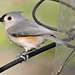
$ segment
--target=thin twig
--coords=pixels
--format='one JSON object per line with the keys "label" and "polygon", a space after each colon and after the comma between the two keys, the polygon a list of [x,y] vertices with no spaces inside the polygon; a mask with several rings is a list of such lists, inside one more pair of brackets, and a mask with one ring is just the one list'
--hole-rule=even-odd
{"label": "thin twig", "polygon": [[65,61],[62,66],[59,67],[61,68],[59,68],[57,73],[54,75],[60,75],[60,73],[61,73],[63,69],[66,65],[75,55],[75,54],[73,56],[74,51],[75,52],[75,48],[70,54]]}

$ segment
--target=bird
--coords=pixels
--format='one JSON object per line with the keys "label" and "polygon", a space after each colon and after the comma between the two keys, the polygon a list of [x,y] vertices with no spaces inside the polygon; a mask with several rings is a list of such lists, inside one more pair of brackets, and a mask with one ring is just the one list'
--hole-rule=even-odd
{"label": "bird", "polygon": [[9,12],[5,14],[1,17],[0,18],[0,22],[2,22],[4,24],[5,30],[6,35],[9,41],[18,45],[19,46],[24,48],[25,49],[25,53],[23,52],[18,55],[19,56],[20,56],[21,58],[22,54],[27,54],[27,52],[29,52],[31,50],[35,49],[35,50],[41,46],[44,42],[49,40],[50,41],[57,42],[59,44],[63,44],[64,46],[65,42],[61,40],[60,40],[53,36],[53,35],[57,35],[57,33],[53,32],[53,31],[48,29],[45,27],[38,24],[33,21],[26,18],[21,15],[21,13],[24,13],[21,11],[11,11],[13,12]]}

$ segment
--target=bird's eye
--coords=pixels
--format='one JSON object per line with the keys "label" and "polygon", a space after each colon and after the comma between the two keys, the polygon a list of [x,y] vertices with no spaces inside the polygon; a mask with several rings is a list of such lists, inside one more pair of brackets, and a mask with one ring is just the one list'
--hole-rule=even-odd
{"label": "bird's eye", "polygon": [[8,19],[9,21],[12,20],[12,17],[9,16]]}

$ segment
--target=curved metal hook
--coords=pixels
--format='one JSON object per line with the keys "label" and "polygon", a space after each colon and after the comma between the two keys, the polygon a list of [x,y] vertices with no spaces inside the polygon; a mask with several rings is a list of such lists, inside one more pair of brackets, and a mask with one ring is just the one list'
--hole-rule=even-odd
{"label": "curved metal hook", "polygon": [[57,28],[51,27],[48,26],[42,23],[38,20],[37,19],[35,15],[35,13],[37,9],[40,5],[40,4],[44,2],[44,0],[40,0],[35,6],[32,13],[33,18],[36,22],[37,23],[40,25],[45,27],[51,30],[57,31]]}
{"label": "curved metal hook", "polygon": [[[45,0],[40,0],[35,6],[32,13],[33,18],[37,24],[38,23],[40,25],[45,27],[51,30],[57,31],[57,28],[51,27],[46,25],[42,23],[36,18],[35,14],[37,9]],[[71,5],[65,2],[57,0],[50,0],[52,1],[59,2],[64,5],[70,8],[75,11],[75,7],[74,7]],[[65,31],[64,31],[59,29],[59,32],[67,32]]]}

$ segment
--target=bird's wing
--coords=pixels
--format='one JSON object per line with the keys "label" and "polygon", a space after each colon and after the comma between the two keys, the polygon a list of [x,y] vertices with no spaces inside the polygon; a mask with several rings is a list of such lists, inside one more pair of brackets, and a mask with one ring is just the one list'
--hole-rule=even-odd
{"label": "bird's wing", "polygon": [[30,20],[26,19],[27,20],[24,20],[17,24],[12,26],[11,27],[7,29],[7,32],[11,35],[15,37],[19,37],[28,36],[34,36],[37,35],[35,36],[50,34],[48,35],[53,35],[57,34],[52,31],[42,26],[41,26],[34,22]]}

